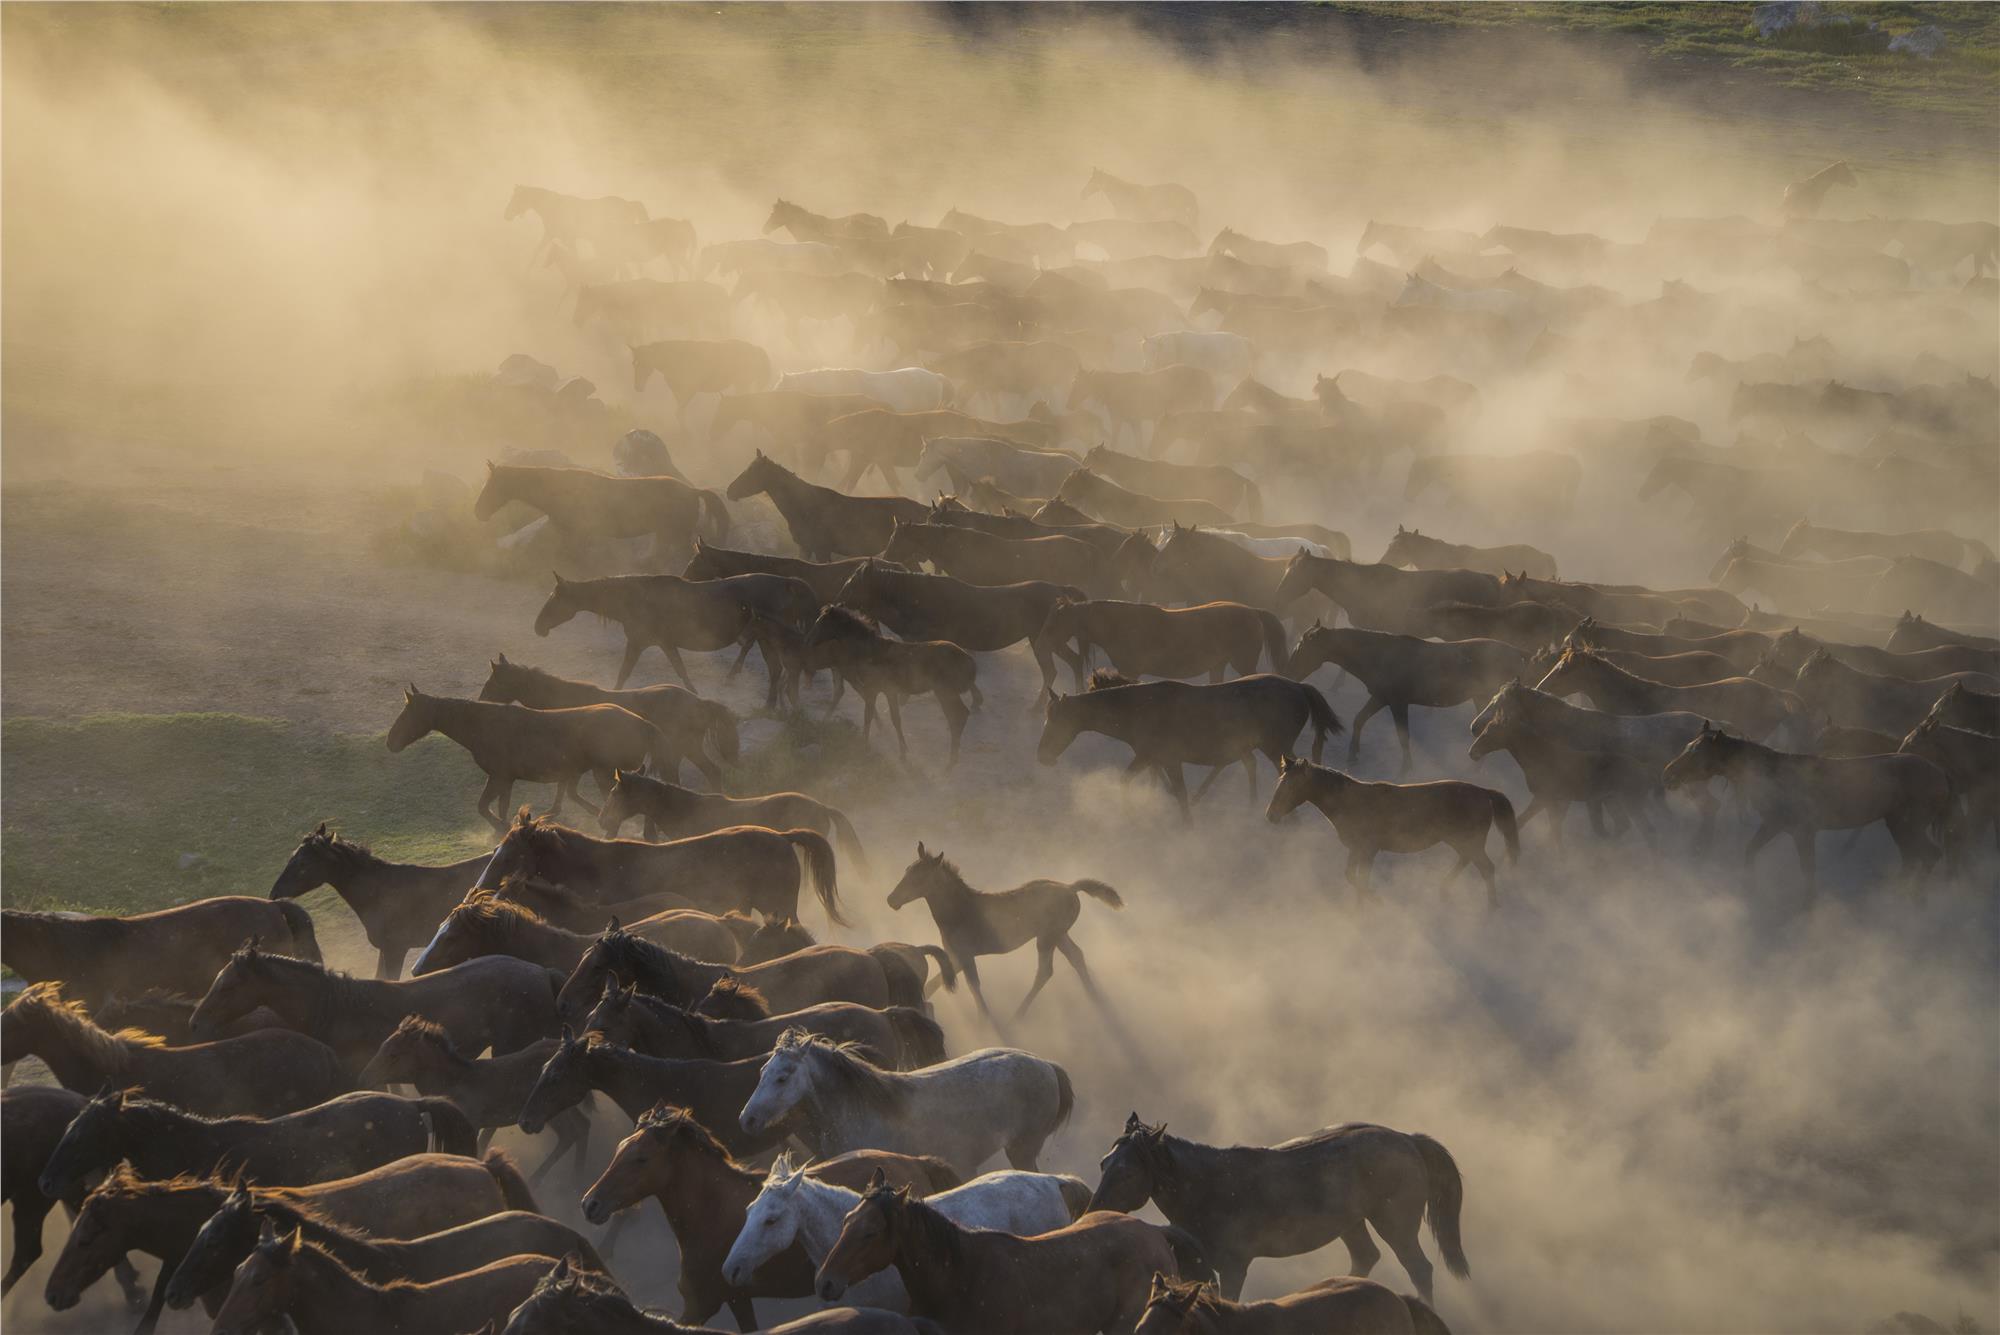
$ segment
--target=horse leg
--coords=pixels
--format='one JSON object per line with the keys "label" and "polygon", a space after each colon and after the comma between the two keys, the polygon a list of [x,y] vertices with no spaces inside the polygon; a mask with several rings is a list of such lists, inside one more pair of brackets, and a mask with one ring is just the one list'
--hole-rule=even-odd
{"label": "horse leg", "polygon": [[1817,884],[1816,829],[1792,829],[1791,835],[1804,877],[1809,904],[1817,897]]}
{"label": "horse leg", "polygon": [[1410,738],[1409,704],[1405,702],[1397,702],[1388,706],[1400,741],[1402,756],[1402,767],[1398,777],[1408,774],[1413,767],[1413,757]]}
{"label": "horse leg", "polygon": [[1418,1228],[1423,1212],[1421,1201],[1412,1203],[1412,1209],[1394,1210],[1395,1201],[1384,1202],[1368,1219],[1394,1253],[1426,1303],[1433,1301],[1433,1268],[1419,1244]]}
{"label": "horse leg", "polygon": [[646,645],[635,641],[628,635],[627,641],[619,670],[614,681],[614,689],[623,689],[635,668]]}
{"label": "horse leg", "polygon": [[1014,1015],[1014,1020],[1019,1021],[1025,1014],[1037,996],[1053,975],[1053,943],[1038,942],[1036,943],[1038,957],[1036,974],[1031,986]]}
{"label": "horse leg", "polygon": [[[570,798],[592,815],[598,814],[600,807],[593,804],[583,797],[580,790],[580,785],[583,775],[579,772],[566,781]],[[603,779],[599,779],[603,789],[608,791],[610,784]]]}
{"label": "horse leg", "polygon": [[1191,806],[1184,778],[1183,766],[1177,763],[1160,766],[1162,777],[1169,791],[1176,799],[1180,807],[1184,822],[1191,822]]}
{"label": "horse leg", "polygon": [[1365,1219],[1357,1217],[1350,1227],[1340,1233],[1339,1237],[1350,1253],[1350,1273],[1365,1278],[1381,1258],[1381,1252],[1370,1233]]}
{"label": "horse leg", "polygon": [[378,949],[377,971],[375,977],[379,980],[394,980],[400,977],[403,962],[406,952],[404,948],[384,946]]}
{"label": "horse leg", "polygon": [[1370,880],[1375,850],[1371,848],[1351,848],[1345,870],[1345,878],[1356,890],[1355,905],[1358,909],[1364,901],[1375,897]]}
{"label": "horse leg", "polygon": [[1715,823],[1719,805],[1714,795],[1703,788],[1695,793],[1694,800],[1698,812],[1699,820],[1694,840],[1693,849],[1697,854],[1704,853],[1712,846]]}
{"label": "horse leg", "polygon": [[504,813],[511,794],[512,781],[498,776],[489,776],[480,796],[477,806],[478,813],[497,829],[503,832],[508,828],[504,815],[495,815],[495,806]]}
{"label": "horse leg", "polygon": [[49,1207],[48,1199],[35,1192],[32,1199],[24,1195],[13,1199],[14,1247],[5,1275],[0,1278],[0,1296],[8,1293],[19,1279],[43,1254],[43,1226]]}
{"label": "horse leg", "polygon": [[1784,829],[1775,823],[1767,820],[1762,822],[1746,844],[1742,860],[1743,872],[1747,886],[1750,879],[1750,869],[1758,852]]}
{"label": "horse leg", "polygon": [[1245,753],[1241,762],[1244,768],[1248,785],[1249,800],[1254,806],[1258,793],[1256,753],[1254,750]]}
{"label": "horse leg", "polygon": [[1384,702],[1371,693],[1366,703],[1355,715],[1350,725],[1350,747],[1348,760],[1351,765],[1358,757],[1361,737],[1367,723],[1371,719],[1386,706]]}
{"label": "horse leg", "polygon": [[1216,1262],[1219,1290],[1223,1297],[1231,1301],[1238,1300],[1246,1280],[1250,1260],[1232,1258],[1226,1262]]}
{"label": "horse leg", "polygon": [[1481,876],[1485,883],[1488,891],[1488,901],[1489,911],[1498,909],[1499,904],[1494,874],[1495,868],[1491,859],[1486,853],[1483,846],[1484,834],[1482,834],[1482,846],[1474,850],[1470,856],[1471,863]]}
{"label": "horse leg", "polygon": [[1194,792],[1192,800],[1197,803],[1203,800],[1209,791],[1229,765],[1235,762],[1225,762],[1213,767],[1210,773]]}
{"label": "horse leg", "polygon": [[753,1298],[747,1296],[729,1299],[727,1304],[740,1332],[751,1332],[757,1329]]}
{"label": "horse leg", "polygon": [[560,813],[566,796],[573,780],[569,776],[556,781],[554,799],[546,814],[550,817],[554,817]]}
{"label": "horse leg", "polygon": [[[739,675],[746,661],[753,642],[751,637],[747,636],[739,642],[739,655],[725,674],[725,680],[733,680]],[[771,665],[767,663],[767,670]]]}
{"label": "horse leg", "polygon": [[901,721],[899,696],[895,691],[884,692],[884,700],[889,717],[897,737],[899,756],[907,759],[907,746]]}
{"label": "horse leg", "polygon": [[1056,941],[1055,947],[1071,965],[1078,975],[1080,982],[1088,994],[1101,1001],[1101,996],[1095,984],[1082,951],[1067,934]]}
{"label": "horse leg", "polygon": [[959,961],[960,970],[980,1010],[999,1029],[999,1024],[983,994],[974,957],[968,954]]}
{"label": "horse leg", "polygon": [[950,734],[950,744],[948,767],[954,767],[959,759],[961,739],[971,711],[956,694],[941,691],[937,697],[944,712]]}
{"label": "horse leg", "polygon": [[673,669],[685,687],[692,693],[698,694],[680,654],[679,647],[664,645],[661,646]]}

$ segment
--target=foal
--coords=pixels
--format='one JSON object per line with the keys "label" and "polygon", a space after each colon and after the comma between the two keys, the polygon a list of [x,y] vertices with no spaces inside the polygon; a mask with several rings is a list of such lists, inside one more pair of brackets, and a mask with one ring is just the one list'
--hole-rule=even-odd
{"label": "foal", "polygon": [[[887,639],[872,618],[836,603],[823,609],[804,642],[809,661],[823,661],[859,692],[864,700],[864,741],[873,725],[877,695],[883,697],[898,739],[899,753],[908,756],[901,718],[901,703],[915,695],[933,694],[944,713],[950,735],[949,766],[957,763],[963,731],[972,709],[984,700],[976,684],[977,664],[970,652],[947,640],[909,641]],[[970,705],[961,697],[970,692]]]}

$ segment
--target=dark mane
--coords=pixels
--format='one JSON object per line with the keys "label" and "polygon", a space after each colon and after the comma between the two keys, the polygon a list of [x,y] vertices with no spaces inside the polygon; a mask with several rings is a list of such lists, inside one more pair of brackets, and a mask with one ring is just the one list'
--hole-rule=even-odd
{"label": "dark mane", "polygon": [[[735,1159],[714,1135],[686,1109],[662,1100],[642,1114],[636,1124],[636,1130],[651,1133],[657,1132],[666,1140],[679,1139],[700,1153],[738,1172],[748,1174],[753,1172]],[[761,1180],[762,1174],[754,1174]]]}
{"label": "dark mane", "polygon": [[404,1017],[393,1032],[391,1038],[407,1035],[440,1050],[445,1059],[455,1066],[472,1066],[474,1062],[457,1049],[449,1033],[443,1026],[420,1015],[412,1014]]}
{"label": "dark mane", "polygon": [[879,623],[872,617],[846,604],[834,603],[821,608],[820,619],[824,622],[829,622],[836,633],[874,638],[880,635]]}
{"label": "dark mane", "polygon": [[[735,977],[725,976],[715,980],[691,1009],[720,1018],[765,1019],[772,1015],[767,999],[759,989]],[[705,1010],[712,1002],[715,1008],[712,1012]]]}
{"label": "dark mane", "polygon": [[680,1005],[693,1000],[680,974],[681,958],[675,953],[620,928],[602,932],[592,948],[605,968],[624,981],[643,983],[644,990],[656,993]]}
{"label": "dark mane", "polygon": [[387,864],[368,845],[347,838],[338,832],[329,830],[323,822],[318,828],[307,833],[301,840],[300,849],[308,848],[348,869],[358,869]]}
{"label": "dark mane", "polygon": [[917,1239],[926,1260],[935,1260],[948,1270],[962,1261],[962,1238],[960,1228],[922,1199],[916,1198],[899,1188],[884,1185],[867,1190],[858,1209],[870,1206],[899,1214],[904,1228]]}
{"label": "dark mane", "polygon": [[1134,680],[1123,675],[1111,668],[1099,668],[1093,670],[1087,680],[1085,694],[1107,689],[1130,686],[1137,684]]}

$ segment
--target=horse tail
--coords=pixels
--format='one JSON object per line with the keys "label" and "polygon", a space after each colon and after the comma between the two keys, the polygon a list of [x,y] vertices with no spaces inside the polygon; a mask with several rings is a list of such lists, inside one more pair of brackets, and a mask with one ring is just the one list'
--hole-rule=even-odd
{"label": "horse tail", "polygon": [[869,954],[875,958],[885,977],[891,1007],[921,1008],[923,1004],[923,971],[895,946],[877,946],[869,949]]}
{"label": "horse tail", "polygon": [[412,1100],[428,1123],[438,1152],[470,1157],[476,1153],[479,1130],[456,1103],[444,1097],[424,1097]]}
{"label": "horse tail", "polygon": [[927,985],[926,994],[941,988],[946,991],[954,991],[957,984],[957,966],[948,952],[938,947],[927,945],[917,945],[908,947],[921,956],[933,958],[937,961],[939,976],[936,987]]}
{"label": "horse tail", "polygon": [[1115,888],[1101,881],[1086,878],[1071,883],[1070,888],[1074,891],[1087,895],[1104,903],[1113,909],[1122,909],[1125,903]]}
{"label": "horse tail", "polygon": [[1512,802],[1505,794],[1489,789],[1489,795],[1493,809],[1492,817],[1494,824],[1498,826],[1505,842],[1510,863],[1518,863],[1520,848],[1517,818]]}
{"label": "horse tail", "polygon": [[309,912],[294,900],[278,901],[277,906],[286,923],[292,937],[294,952],[297,957],[317,963],[323,963],[323,956],[317,940],[313,920]]}
{"label": "horse tail", "polygon": [[675,739],[651,720],[647,720],[649,735],[645,755],[651,770],[655,773],[677,778],[681,754]]}
{"label": "horse tail", "polygon": [[1048,1063],[1053,1071],[1057,1085],[1057,1106],[1055,1119],[1050,1129],[1051,1134],[1065,1125],[1073,1112],[1075,1100],[1074,1089],[1069,1075],[1065,1068],[1058,1063]]}
{"label": "horse tail", "polygon": [[1175,1258],[1179,1278],[1212,1281],[1217,1277],[1215,1267],[1207,1258],[1203,1244],[1193,1234],[1182,1228],[1170,1224],[1155,1226],[1160,1228]]}
{"label": "horse tail", "polygon": [[1089,1184],[1074,1176],[1063,1174],[1051,1174],[1055,1179],[1072,1223],[1087,1212],[1093,1192]]}
{"label": "horse tail", "polygon": [[911,1157],[923,1166],[925,1180],[928,1185],[924,1195],[936,1194],[955,1189],[965,1184],[966,1180],[962,1173],[947,1161],[936,1156],[920,1155]]}
{"label": "horse tail", "polygon": [[537,1213],[542,1213],[528,1184],[511,1158],[504,1150],[489,1150],[480,1161],[498,1185],[508,1209]]}
{"label": "horse tail", "polygon": [[1427,1205],[1431,1229],[1451,1273],[1461,1278],[1469,1277],[1470,1269],[1460,1238],[1460,1215],[1463,1199],[1463,1181],[1454,1159],[1440,1142],[1424,1134],[1412,1134],[1410,1138],[1422,1159],[1429,1185]]}
{"label": "horse tail", "polygon": [[1450,1329],[1431,1306],[1415,1295],[1400,1295],[1409,1312],[1414,1335],[1451,1335]]}
{"label": "horse tail", "polygon": [[703,702],[709,707],[704,726],[704,737],[714,749],[718,760],[732,764],[740,758],[740,738],[736,717],[728,707],[717,702]]}
{"label": "horse tail", "polygon": [[1324,696],[1317,688],[1305,683],[1298,683],[1298,688],[1303,694],[1314,731],[1312,758],[1316,764],[1321,759],[1326,739],[1329,735],[1337,735],[1343,731],[1343,726]]}
{"label": "horse tail", "polygon": [[833,847],[824,835],[805,829],[794,829],[780,833],[792,846],[830,922],[844,927],[849,923],[840,912],[836,867]]}
{"label": "horse tail", "polygon": [[849,859],[856,869],[865,873],[868,868],[866,857],[853,826],[844,813],[831,807],[825,809],[832,832],[839,845],[841,855]]}
{"label": "horse tail", "polygon": [[730,515],[721,497],[712,490],[698,489],[696,493],[700,509],[708,515],[713,529],[711,540],[720,543],[729,537],[731,521]]}
{"label": "horse tail", "polygon": [[[1272,672],[1283,674],[1289,657],[1284,626],[1281,618],[1269,610],[1256,609],[1256,615],[1261,631],[1264,648],[1269,656]],[[1250,670],[1255,671],[1254,659]]]}
{"label": "horse tail", "polygon": [[899,1063],[903,1069],[913,1070],[943,1062],[947,1055],[941,1026],[917,1007],[898,1005],[888,1008],[884,1013],[897,1041]]}

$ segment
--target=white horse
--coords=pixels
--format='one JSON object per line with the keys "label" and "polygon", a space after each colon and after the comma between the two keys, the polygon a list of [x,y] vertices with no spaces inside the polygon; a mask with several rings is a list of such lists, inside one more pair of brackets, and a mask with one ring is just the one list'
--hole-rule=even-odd
{"label": "white horse", "polygon": [[1445,287],[1429,281],[1412,272],[1407,274],[1405,284],[1393,304],[1397,306],[1424,306],[1465,311],[1487,311],[1512,318],[1523,314],[1526,303],[1518,293],[1500,289],[1459,289]]}
{"label": "white horse", "polygon": [[[796,1165],[788,1151],[775,1161],[759,1194],[747,1209],[743,1224],[721,1270],[726,1283],[747,1288],[754,1272],[796,1240],[816,1269],[838,1239],[845,1217],[862,1199],[861,1193],[807,1176],[806,1165]],[[1090,1185],[1073,1176],[1000,1169],[925,1200],[947,1218],[963,1226],[1032,1236],[1068,1226],[1085,1211],[1091,1195]],[[899,1272],[892,1265],[849,1288],[842,1303],[907,1313],[910,1302]]]}
{"label": "white horse", "polygon": [[895,412],[919,412],[940,409],[949,405],[953,393],[951,383],[945,376],[921,367],[906,367],[888,371],[872,371],[854,368],[822,368],[781,374],[776,389],[826,395],[856,394],[873,398]]}
{"label": "white horse", "polygon": [[1176,364],[1195,366],[1231,383],[1251,374],[1254,367],[1254,352],[1250,339],[1239,333],[1219,331],[1172,331],[1149,336],[1140,342],[1144,369],[1157,370]]}
{"label": "white horse", "polygon": [[926,439],[913,473],[920,483],[948,464],[968,478],[989,478],[1001,488],[1018,496],[1050,496],[1082,461],[1069,452],[1036,449],[989,437],[937,437]]}
{"label": "white horse", "polygon": [[868,1148],[936,1155],[967,1174],[1002,1150],[1014,1167],[1034,1171],[1042,1145],[1070,1116],[1075,1098],[1067,1071],[1054,1063],[1015,1049],[987,1048],[913,1072],[899,1074],[874,1066],[848,1046],[793,1028],[780,1037],[739,1117],[742,1128],[754,1134],[804,1110],[797,1136],[820,1158]]}

